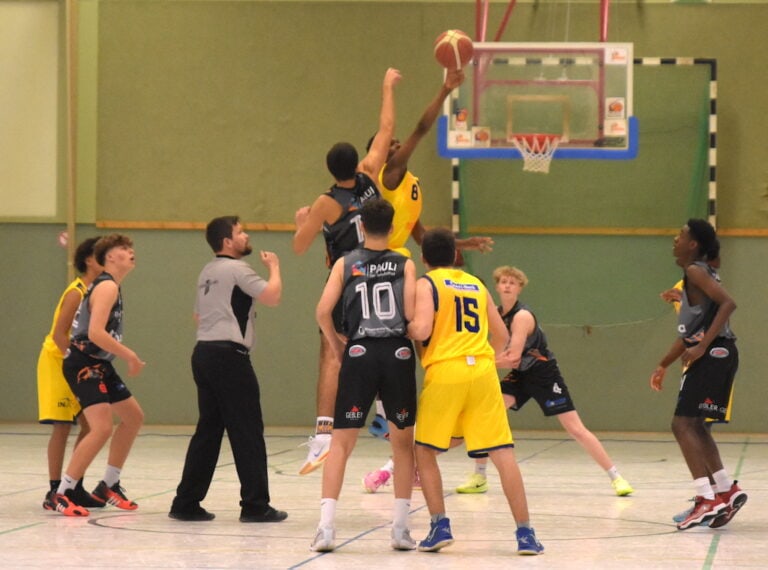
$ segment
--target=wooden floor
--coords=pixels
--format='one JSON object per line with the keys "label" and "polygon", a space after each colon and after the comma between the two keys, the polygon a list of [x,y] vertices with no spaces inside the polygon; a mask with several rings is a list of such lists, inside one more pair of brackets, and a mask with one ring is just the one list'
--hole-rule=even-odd
{"label": "wooden floor", "polygon": [[[337,517],[337,551],[323,555],[308,550],[319,517],[320,471],[301,477],[296,472],[306,456],[306,432],[300,428],[268,429],[272,505],[289,512],[289,519],[279,524],[245,524],[238,522],[238,483],[229,449],[225,444],[212,488],[203,506],[217,515],[211,523],[184,523],[167,518],[192,427],[144,427],[122,475],[127,494],[141,505],[136,512],[124,512],[111,507],[93,512],[89,518],[69,518],[40,508],[47,483],[45,452],[49,429],[35,424],[0,424],[0,568],[77,568],[120,569],[191,568],[422,569],[568,568],[579,569],[652,568],[697,569],[768,568],[768,435],[718,435],[724,463],[749,496],[748,502],[730,524],[716,531],[705,526],[678,532],[670,516],[686,507],[694,490],[676,444],[668,434],[598,433],[610,455],[637,491],[630,497],[616,498],[606,476],[564,432],[515,432],[517,457],[524,475],[533,525],[547,552],[538,557],[517,557],[513,522],[492,466],[489,492],[482,495],[459,495],[452,491],[472,470],[472,463],[459,448],[440,457],[455,543],[438,553],[398,552],[389,549],[391,486],[369,495],[362,491],[361,477],[386,462],[389,444],[363,433],[348,468]],[[417,541],[426,535],[429,518],[421,493],[416,491],[412,502],[411,531]],[[102,476],[106,458],[99,455],[86,479],[86,487],[94,486]]]}

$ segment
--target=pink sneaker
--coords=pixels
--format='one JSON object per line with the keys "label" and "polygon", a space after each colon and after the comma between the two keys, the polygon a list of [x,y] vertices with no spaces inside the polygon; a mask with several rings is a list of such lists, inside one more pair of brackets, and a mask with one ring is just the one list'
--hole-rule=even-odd
{"label": "pink sneaker", "polygon": [[367,474],[363,479],[363,484],[364,490],[368,493],[374,493],[381,487],[389,483],[391,476],[390,472],[382,469],[378,469]]}

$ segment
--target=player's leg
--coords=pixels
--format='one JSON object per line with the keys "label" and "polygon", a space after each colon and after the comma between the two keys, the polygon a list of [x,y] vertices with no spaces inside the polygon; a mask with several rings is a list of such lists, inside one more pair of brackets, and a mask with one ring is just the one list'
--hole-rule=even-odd
{"label": "player's leg", "polygon": [[316,390],[316,405],[317,413],[315,433],[307,443],[309,449],[306,459],[299,471],[300,475],[308,474],[320,467],[328,456],[330,448],[334,422],[333,416],[338,385],[338,377],[340,365],[325,335],[321,334],[319,361],[318,380]]}
{"label": "player's leg", "polygon": [[634,490],[621,475],[602,444],[599,440],[583,423],[577,411],[573,410],[556,415],[563,427],[567,432],[592,458],[609,476],[616,494],[622,496],[631,494]]}

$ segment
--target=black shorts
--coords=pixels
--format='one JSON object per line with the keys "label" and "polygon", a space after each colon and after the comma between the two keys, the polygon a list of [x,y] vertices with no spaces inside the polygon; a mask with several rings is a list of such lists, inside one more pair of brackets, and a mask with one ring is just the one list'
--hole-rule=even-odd
{"label": "black shorts", "polygon": [[129,399],[132,395],[114,368],[111,362],[90,357],[71,347],[69,353],[63,362],[63,373],[72,391],[83,409],[95,404],[104,403],[114,404]]}
{"label": "black shorts", "polygon": [[574,411],[575,407],[564,380],[554,359],[537,362],[530,368],[524,371],[514,370],[503,379],[500,384],[502,393],[512,396],[517,400],[511,409],[518,410],[522,408],[529,399],[533,398],[539,405],[545,416],[554,416],[570,411]]}
{"label": "black shorts", "polygon": [[711,418],[715,420],[724,420],[727,412],[733,383],[739,362],[738,351],[734,340],[718,337],[712,343],[705,354],[688,367],[683,374],[677,404],[674,415],[678,416]]}
{"label": "black shorts", "polygon": [[398,338],[368,338],[351,341],[346,346],[339,376],[334,422],[334,428],[362,428],[365,424],[368,412],[378,393],[384,407],[387,419],[401,429],[415,425],[416,411],[416,384],[414,351],[410,340],[398,336]]}

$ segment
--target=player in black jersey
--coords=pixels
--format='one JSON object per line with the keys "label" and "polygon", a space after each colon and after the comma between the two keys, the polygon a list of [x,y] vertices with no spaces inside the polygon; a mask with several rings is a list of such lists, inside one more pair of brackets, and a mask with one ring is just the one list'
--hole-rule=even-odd
{"label": "player in black jersey", "polygon": [[[529,281],[524,272],[514,267],[502,266],[494,269],[493,276],[500,301],[498,310],[511,335],[510,346],[504,355],[512,357],[511,372],[501,380],[501,389],[506,407],[516,411],[520,409],[531,399],[535,400],[546,417],[556,416],[562,426],[574,440],[578,442],[593,459],[610,477],[613,489],[618,496],[627,496],[635,491],[621,475],[600,441],[583,423],[578,413],[554,355],[549,349],[546,337],[531,309],[519,301],[519,295]],[[478,459],[476,463],[475,472],[466,483],[455,490],[459,493],[485,493],[488,487],[485,469],[488,459]]]}
{"label": "player in black jersey", "polygon": [[690,219],[674,240],[673,252],[678,266],[683,268],[683,288],[677,328],[678,337],[650,377],[651,389],[658,391],[662,389],[666,369],[679,358],[685,367],[672,423],[672,430],[693,478],[696,491],[693,508],[686,518],[678,523],[678,529],[683,530],[703,524],[716,528],[726,525],[747,500],[747,496],[731,478],[724,466],[716,443],[706,424],[706,418],[723,419],[729,407],[729,400],[738,363],[738,353],[735,336],[729,325],[730,316],[736,308],[734,300],[721,284],[717,271],[707,262],[718,258],[720,246],[714,229],[705,219]]}
{"label": "player in black jersey", "polygon": [[[297,230],[293,238],[293,251],[301,255],[308,250],[317,234],[322,229],[326,244],[327,264],[329,268],[343,255],[361,246],[364,240],[360,223],[360,209],[366,201],[381,196],[375,181],[386,159],[393,134],[395,119],[394,88],[400,78],[400,73],[391,67],[385,74],[382,89],[382,100],[378,133],[366,156],[358,163],[358,153],[350,143],[338,143],[331,148],[326,157],[327,166],[334,179],[334,184],[328,191],[317,198],[312,205],[300,208],[295,215]],[[308,457],[298,473],[307,474],[318,468],[327,457],[333,428],[333,412],[337,386],[339,367],[338,361],[333,357],[327,340],[321,335],[317,389],[317,418],[315,436],[310,438]],[[340,330],[339,312],[334,313],[336,328]]]}
{"label": "player in black jersey", "polygon": [[[132,239],[119,233],[101,237],[94,247],[95,260],[105,269],[89,287],[72,324],[70,347],[63,362],[63,374],[80,404],[91,429],[75,449],[55,497],[56,510],[68,516],[86,516],[89,512],[72,501],[72,494],[77,482],[111,436],[107,467],[104,477],[92,494],[97,499],[125,510],[135,510],[139,505],[126,498],[120,485],[120,473],[143,421],[143,411],[111,363],[117,356],[127,362],[129,376],[137,376],[145,365],[135,352],[122,343],[122,300],[120,283],[136,267]],[[113,433],[113,414],[121,419]]]}
{"label": "player in black jersey", "polygon": [[[317,320],[332,352],[332,357],[340,363],[334,418],[335,432],[323,473],[320,523],[311,548],[317,552],[334,550],[336,504],[341,490],[347,460],[355,445],[360,428],[364,427],[367,414],[376,396],[380,394],[390,425],[390,439],[395,465],[395,495],[391,547],[398,550],[413,550],[416,545],[410,536],[408,522],[414,465],[414,427],[416,408],[415,358],[411,341],[406,337],[407,323],[413,316],[415,297],[415,266],[412,260],[387,248],[394,208],[382,199],[366,201],[362,209],[362,227],[365,234],[364,247],[349,253],[335,263],[317,307]],[[333,309],[338,304],[342,305],[342,330],[338,333],[333,318]]]}

